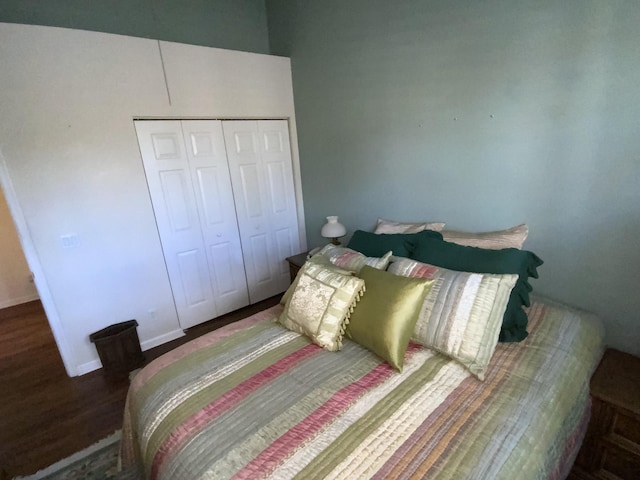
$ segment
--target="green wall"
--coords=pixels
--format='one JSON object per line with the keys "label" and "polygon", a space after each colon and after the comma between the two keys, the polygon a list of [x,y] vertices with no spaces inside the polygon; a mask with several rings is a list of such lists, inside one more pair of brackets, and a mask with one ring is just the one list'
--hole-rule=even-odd
{"label": "green wall", "polygon": [[31,0],[1,0],[0,5],[0,22],[55,26],[119,34],[259,53],[270,53],[264,0]]}
{"label": "green wall", "polygon": [[610,345],[640,355],[640,226],[640,5],[636,0],[485,0],[438,0],[394,1],[382,0],[318,1],[266,0],[272,53],[291,56],[308,238],[310,246],[321,243],[319,231],[326,215],[338,215],[349,230],[373,228],[377,216],[395,219],[446,221],[451,229],[493,230],[525,222],[531,227],[526,247],[546,260],[534,290],[593,311],[605,320]]}

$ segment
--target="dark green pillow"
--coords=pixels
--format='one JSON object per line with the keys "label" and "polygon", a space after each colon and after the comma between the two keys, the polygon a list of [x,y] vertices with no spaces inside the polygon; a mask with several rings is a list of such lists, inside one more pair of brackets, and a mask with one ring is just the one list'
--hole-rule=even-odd
{"label": "dark green pillow", "polygon": [[435,280],[403,277],[365,265],[357,275],[364,280],[365,292],[351,315],[346,330],[346,335],[353,340],[381,357],[397,370],[402,371],[405,354],[425,297]]}
{"label": "dark green pillow", "polygon": [[410,234],[377,234],[360,230],[356,230],[346,247],[360,252],[369,257],[381,257],[388,252],[392,251],[394,256],[403,257],[408,257],[415,247],[420,237],[429,238],[442,239],[442,235],[438,232],[427,230],[418,233]]}
{"label": "dark green pillow", "polygon": [[532,252],[513,248],[494,250],[463,246],[435,238],[425,236],[420,238],[410,258],[426,263],[454,270],[479,273],[508,274],[518,274],[519,278],[510,296],[499,337],[500,342],[518,342],[524,340],[528,334],[526,330],[528,319],[522,307],[530,305],[529,293],[532,289],[528,281],[528,277],[538,278],[537,268],[544,262]]}

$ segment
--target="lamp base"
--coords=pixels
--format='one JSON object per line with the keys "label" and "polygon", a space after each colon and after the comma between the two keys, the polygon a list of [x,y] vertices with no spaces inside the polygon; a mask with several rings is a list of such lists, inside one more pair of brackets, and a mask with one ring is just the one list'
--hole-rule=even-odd
{"label": "lamp base", "polygon": [[330,239],[332,244],[337,246],[341,245],[341,244],[338,239],[339,238],[332,238]]}

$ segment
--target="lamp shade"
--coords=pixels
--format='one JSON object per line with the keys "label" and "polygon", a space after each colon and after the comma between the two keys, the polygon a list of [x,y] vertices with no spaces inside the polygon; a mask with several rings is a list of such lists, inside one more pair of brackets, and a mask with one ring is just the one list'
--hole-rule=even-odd
{"label": "lamp shade", "polygon": [[337,239],[338,238],[346,235],[346,228],[342,224],[338,222],[338,216],[327,216],[327,223],[322,227],[321,232],[322,237],[326,238],[330,238],[334,244],[338,244]]}

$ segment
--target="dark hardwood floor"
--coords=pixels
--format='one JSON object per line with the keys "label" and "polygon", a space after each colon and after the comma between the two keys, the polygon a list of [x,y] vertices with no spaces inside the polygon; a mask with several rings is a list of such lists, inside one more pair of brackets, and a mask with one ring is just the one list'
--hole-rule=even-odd
{"label": "dark hardwood floor", "polygon": [[[46,317],[39,300],[0,311],[0,480],[18,475],[31,474],[94,443],[121,428],[123,410],[129,383],[128,379],[106,379],[100,370],[79,377],[69,378],[66,373]],[[277,296],[189,329],[184,337],[144,352],[147,362],[192,339],[276,304],[281,296]]]}

